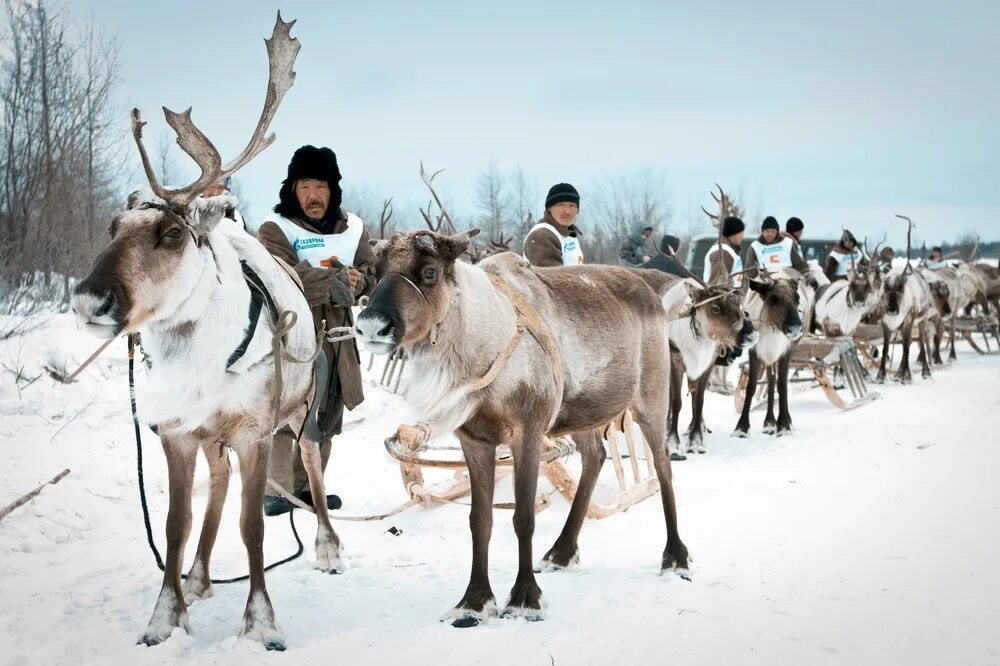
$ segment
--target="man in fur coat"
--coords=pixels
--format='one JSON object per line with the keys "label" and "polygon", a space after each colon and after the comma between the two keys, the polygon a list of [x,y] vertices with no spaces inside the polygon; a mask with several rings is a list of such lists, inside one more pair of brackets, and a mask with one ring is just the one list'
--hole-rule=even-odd
{"label": "man in fur coat", "polygon": [[[294,268],[303,285],[305,296],[312,310],[315,328],[318,332],[325,321],[326,329],[353,325],[352,308],[360,296],[372,293],[375,285],[374,267],[375,259],[363,221],[342,208],[341,176],[335,154],[329,148],[306,145],[294,152],[273,213],[258,229],[258,238],[269,252]],[[331,454],[332,437],[341,433],[344,408],[353,409],[364,400],[359,353],[353,340],[324,343],[329,381],[319,394],[318,426],[324,435],[319,448],[324,472]],[[268,476],[311,506],[312,500],[295,433],[285,428],[275,436]],[[270,495],[265,498],[265,514],[276,515],[289,511],[292,505],[282,497]],[[340,508],[340,499],[332,495],[326,499],[330,509]]]}

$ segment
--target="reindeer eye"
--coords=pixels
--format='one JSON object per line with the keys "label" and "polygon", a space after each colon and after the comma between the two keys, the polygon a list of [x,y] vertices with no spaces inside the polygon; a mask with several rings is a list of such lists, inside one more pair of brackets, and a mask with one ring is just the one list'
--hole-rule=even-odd
{"label": "reindeer eye", "polygon": [[438,275],[438,269],[434,267],[428,267],[423,270],[421,274],[424,279],[430,281],[435,280]]}
{"label": "reindeer eye", "polygon": [[170,238],[175,240],[181,238],[182,234],[183,234],[182,230],[178,227],[174,227],[167,231],[165,235]]}
{"label": "reindeer eye", "polygon": [[720,306],[716,305],[713,304],[710,309],[711,313],[714,315],[718,315],[722,312]]}

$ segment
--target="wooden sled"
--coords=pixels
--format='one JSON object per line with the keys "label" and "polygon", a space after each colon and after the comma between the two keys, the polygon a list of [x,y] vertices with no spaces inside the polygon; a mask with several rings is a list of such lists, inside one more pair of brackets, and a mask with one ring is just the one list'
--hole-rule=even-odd
{"label": "wooden sled", "polygon": [[[1000,328],[995,317],[987,315],[979,316],[960,316],[956,322],[956,334],[970,345],[974,351],[981,355],[995,355],[1000,354]],[[983,346],[976,342],[974,336],[977,332],[983,336]],[[991,349],[990,340],[990,334],[997,340],[997,349]],[[946,330],[950,331],[950,326],[946,325]]]}
{"label": "wooden sled", "polygon": [[[453,502],[471,492],[471,483],[465,462],[460,458],[448,458],[443,455],[446,450],[428,448],[431,434],[428,426],[421,424],[416,426],[400,425],[396,434],[384,441],[387,453],[399,462],[403,484],[411,499],[400,510],[414,506],[429,508],[441,504]],[[592,518],[604,518],[620,512],[656,493],[659,488],[648,444],[643,439],[646,461],[646,479],[641,472],[633,435],[631,414],[627,412],[606,427],[603,433],[610,449],[610,456],[620,491],[612,503],[604,504],[592,500],[585,515]],[[563,437],[554,440],[544,438],[540,470],[558,492],[572,503],[579,485],[562,462],[577,450],[571,438]],[[497,447],[496,480],[512,475],[513,459],[508,447]],[[430,486],[424,481],[423,468],[455,470],[453,478]],[[630,480],[626,474],[616,433],[624,433],[630,461]],[[550,503],[546,494],[538,493],[535,505],[536,512],[544,510]],[[514,503],[498,503],[493,506],[501,509],[514,509]]]}
{"label": "wooden sled", "polygon": [[[828,337],[806,334],[798,343],[790,361],[790,371],[807,370],[812,374],[812,379],[789,379],[789,383],[800,384],[793,393],[800,393],[816,387],[821,388],[828,401],[840,410],[852,410],[882,397],[877,391],[869,391],[865,379],[867,373],[858,356],[858,349],[853,339],[845,336]],[[742,411],[749,373],[746,365],[741,365],[741,374],[735,400],[736,411]],[[766,377],[759,382],[752,410],[756,411],[766,406]],[[843,397],[831,379],[838,371],[851,396],[849,400]]]}

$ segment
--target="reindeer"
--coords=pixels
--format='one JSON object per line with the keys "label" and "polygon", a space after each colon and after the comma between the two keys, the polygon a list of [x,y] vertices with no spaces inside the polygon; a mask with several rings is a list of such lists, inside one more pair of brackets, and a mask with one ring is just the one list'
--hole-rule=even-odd
{"label": "reindeer", "polygon": [[[931,308],[926,321],[926,335],[929,337],[933,331],[933,347],[932,362],[936,365],[942,365],[943,363],[940,352],[944,329],[944,319],[952,314],[951,303],[952,299],[949,282],[931,270],[925,267],[919,267],[918,272],[926,281],[930,290],[931,302]],[[930,353],[930,344],[928,340],[926,350],[921,350],[918,361],[924,363],[924,352]]]}
{"label": "reindeer", "polygon": [[911,263],[911,236],[914,225],[907,216],[896,215],[908,222],[907,245],[907,262],[904,267],[891,269],[885,277],[883,298],[884,312],[881,319],[883,328],[883,349],[879,371],[876,378],[877,383],[885,383],[889,348],[893,335],[899,330],[903,346],[901,360],[896,377],[902,384],[913,381],[909,366],[909,354],[914,326],[916,328],[922,366],[922,377],[926,379],[931,376],[927,353],[927,338],[924,324],[931,311],[931,293],[926,279],[919,273],[913,270]]}
{"label": "reindeer", "polygon": [[468,237],[419,231],[395,234],[381,251],[377,268],[381,280],[356,322],[356,333],[367,349],[382,354],[405,348],[412,363],[404,397],[425,414],[435,432],[453,432],[459,437],[472,481],[472,569],[466,592],[452,613],[454,627],[475,626],[497,611],[488,575],[488,551],[491,532],[496,446],[508,443],[513,454],[515,497],[514,527],[518,538],[518,573],[503,615],[543,620],[543,600],[533,572],[532,548],[536,491],[543,437],[571,434],[582,457],[583,472],[564,530],[544,557],[545,568],[560,569],[579,560],[578,536],[605,454],[594,430],[631,408],[654,457],[667,529],[667,542],[661,558],[661,569],[687,571],[687,551],[678,532],[670,462],[664,442],[669,387],[668,320],[657,295],[630,271],[617,267],[587,266],[534,269],[514,253],[500,253],[475,266],[456,260],[468,249]]}
{"label": "reindeer", "polygon": [[[263,110],[247,147],[225,167],[216,148],[191,120],[190,108],[180,115],[164,108],[165,118],[176,133],[179,146],[200,166],[201,174],[193,183],[177,190],[159,185],[142,141],[142,122],[138,109],[132,110],[132,132],[153,194],[131,198],[130,208],[110,223],[111,240],[72,295],[72,309],[87,331],[105,339],[138,333],[150,362],[147,392],[139,402],[140,414],[160,436],[168,467],[169,507],[166,523],[167,546],[162,585],[151,618],[139,642],[151,645],[165,641],[177,627],[189,630],[187,603],[212,596],[209,567],[230,476],[226,446],[237,452],[242,480],[241,534],[249,556],[250,588],[240,635],[262,642],[268,650],[285,648],[264,581],[262,504],[265,491],[271,434],[284,423],[301,432],[315,383],[309,364],[285,364],[280,393],[273,368],[272,339],[279,326],[288,358],[310,357],[317,346],[307,302],[294,279],[255,239],[233,225],[219,224],[225,208],[235,204],[233,197],[197,198],[202,191],[239,170],[275,141],[266,132],[285,94],[294,82],[293,65],[301,44],[289,35],[294,22],[284,22],[279,12],[271,38],[266,41],[270,75]],[[184,547],[190,533],[192,481],[199,448],[210,467],[209,500],[195,558],[183,585],[181,573]],[[322,501],[317,504],[316,567],[332,573],[340,569],[339,542]],[[325,497],[317,440],[305,428],[300,443],[313,497]],[[260,308],[283,313],[277,322],[265,314],[252,318],[254,300]]]}
{"label": "reindeer", "polygon": [[[879,305],[882,289],[882,275],[873,262],[859,266],[853,265],[849,268],[846,280],[840,280],[821,287],[816,295],[813,322],[814,326],[828,336],[851,336],[869,313]],[[874,253],[868,251],[866,241],[865,246],[866,257],[877,256],[879,245],[876,245]]]}
{"label": "reindeer", "polygon": [[[748,349],[757,343],[758,333],[745,313],[740,292],[727,286],[709,285],[678,263],[690,278],[684,279],[655,270],[634,269],[659,295],[670,320],[669,326],[671,359],[670,406],[667,441],[672,460],[683,460],[678,432],[679,418],[683,400],[682,379],[686,375],[691,388],[692,418],[687,431],[688,446],[686,452],[705,453],[703,412],[704,398],[709,378],[718,358],[727,356],[735,346]],[[670,316],[678,310],[679,305],[684,307],[680,317]]]}
{"label": "reindeer", "polygon": [[[767,371],[768,408],[763,427],[764,433],[782,436],[791,433],[792,421],[788,408],[788,378],[791,355],[804,332],[811,308],[811,299],[802,275],[792,269],[784,269],[777,272],[760,272],[761,278],[751,278],[747,280],[749,288],[744,306],[756,325],[760,336],[749,356],[749,376],[741,415],[733,434],[737,437],[748,437],[750,427],[749,416],[761,371]],[[779,401],[779,412],[776,420],[773,411],[774,393],[777,386]]]}

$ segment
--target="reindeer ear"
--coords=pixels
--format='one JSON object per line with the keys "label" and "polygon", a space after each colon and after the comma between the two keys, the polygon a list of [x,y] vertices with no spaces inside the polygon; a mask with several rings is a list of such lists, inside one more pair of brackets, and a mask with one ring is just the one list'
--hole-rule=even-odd
{"label": "reindeer ear", "polygon": [[698,301],[702,287],[697,282],[690,278],[683,281],[683,283],[686,289],[687,295],[692,301]]}
{"label": "reindeer ear", "polygon": [[448,236],[437,236],[436,243],[439,256],[447,262],[451,262],[455,261],[469,249],[470,243],[470,239],[464,232],[459,234]]}
{"label": "reindeer ear", "polygon": [[234,209],[238,203],[237,199],[229,194],[205,198],[199,197],[191,204],[192,220],[192,225],[200,235],[205,235],[211,232],[223,218],[227,209]]}
{"label": "reindeer ear", "polygon": [[754,278],[748,278],[748,285],[750,289],[762,295],[766,293],[770,289],[770,285],[768,282]]}
{"label": "reindeer ear", "polygon": [[478,228],[471,228],[462,233],[466,236],[466,237],[470,239],[480,234],[481,230]]}

